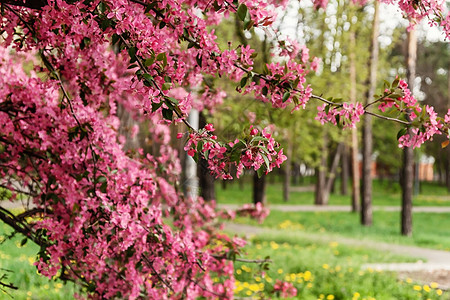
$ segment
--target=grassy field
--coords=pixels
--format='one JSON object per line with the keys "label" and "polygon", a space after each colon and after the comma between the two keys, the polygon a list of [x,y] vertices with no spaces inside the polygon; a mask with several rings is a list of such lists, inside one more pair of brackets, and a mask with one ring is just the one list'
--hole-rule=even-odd
{"label": "grassy field", "polygon": [[[435,282],[415,283],[408,279],[403,281],[396,278],[395,274],[360,268],[366,263],[401,262],[415,261],[412,258],[392,255],[385,252],[378,252],[372,249],[343,245],[338,242],[340,236],[369,240],[415,245],[450,250],[450,241],[447,230],[450,226],[450,214],[414,213],[414,234],[411,239],[399,236],[399,212],[374,211],[374,225],[370,227],[360,227],[358,214],[342,212],[285,212],[273,211],[262,225],[246,218],[238,218],[236,221],[266,227],[280,229],[277,234],[269,233],[253,237],[245,248],[243,256],[247,258],[260,259],[270,255],[272,261],[269,270],[262,270],[258,264],[235,262],[235,296],[249,299],[260,299],[264,296],[279,299],[279,294],[272,295],[273,287],[277,280],[284,280],[292,283],[298,289],[298,295],[295,299],[357,300],[421,299],[449,299],[450,295],[440,290]],[[9,295],[0,292],[0,299],[50,299],[73,299],[74,285],[65,285],[61,282],[49,280],[38,275],[33,265],[37,247],[30,242],[20,247],[21,237],[15,237],[0,244],[0,274],[7,274],[8,278],[3,282],[11,282],[19,288],[17,291],[8,290]],[[226,190],[217,189],[219,203],[250,203],[251,185],[247,184],[241,191],[238,184],[229,184]],[[429,184],[423,186],[424,194],[417,196],[415,205],[448,205],[446,189]],[[400,195],[395,186],[389,187],[376,181],[375,205],[399,205]],[[271,204],[283,203],[281,196],[281,183],[267,186],[267,199]],[[293,192],[291,204],[312,204],[313,192]],[[349,197],[333,195],[330,204],[349,204]],[[310,233],[324,235],[326,242],[307,238]],[[9,232],[6,225],[0,225],[0,236],[6,236]],[[305,235],[294,237],[289,235],[293,231],[301,231]]]}
{"label": "grassy field", "polygon": [[6,274],[7,278],[2,280],[3,282],[12,283],[18,288],[17,290],[7,289],[4,291],[0,291],[0,299],[29,300],[62,300],[73,299],[73,295],[75,291],[73,284],[69,284],[63,285],[62,281],[54,281],[38,275],[36,267],[33,264],[35,260],[38,247],[30,241],[23,246],[21,246],[22,237],[18,236],[11,239],[4,239],[10,232],[9,226],[2,224],[0,226],[0,235],[2,242],[0,245],[0,276]]}
{"label": "grassy field", "polygon": [[[444,250],[450,250],[450,236],[448,228],[450,228],[450,213],[413,213],[413,233],[412,237],[405,237],[400,235],[400,212],[393,212],[375,211],[373,215],[373,225],[369,227],[359,225],[359,215],[354,213],[344,212],[283,212],[272,210],[270,214],[262,224],[265,227],[283,229],[287,231],[299,231],[317,233],[323,233],[348,237],[359,239],[376,240],[391,243],[405,244]],[[237,222],[255,225],[259,225],[256,221],[246,218],[237,218]]]}
{"label": "grassy field", "polygon": [[[296,288],[298,292],[296,299],[325,299],[329,300],[338,299],[352,300],[363,299],[369,300],[378,299],[386,300],[391,299],[449,299],[447,295],[434,282],[418,284],[408,278],[404,281],[396,278],[395,274],[376,271],[372,269],[361,269],[362,264],[373,262],[398,262],[409,261],[410,259],[366,249],[341,245],[337,242],[332,240],[326,243],[312,242],[305,239],[294,238],[285,233],[275,235],[266,234],[253,238],[245,249],[247,257],[262,258],[269,256],[272,260],[269,270],[262,271],[258,265],[236,262],[235,275],[237,280],[235,290],[236,295],[240,297],[250,297],[247,299],[260,299],[273,291],[273,286],[277,280],[284,280],[292,283]],[[279,299],[276,293],[274,298]]]}
{"label": "grassy field", "polygon": [[[252,199],[252,186],[249,178],[242,179],[246,182],[241,190],[239,183],[235,182],[227,184],[226,189],[223,189],[221,185],[217,184],[216,189],[217,203],[227,203],[240,204],[251,203]],[[425,182],[421,184],[420,193],[414,197],[414,206],[450,206],[450,195],[448,195],[446,188],[435,183],[427,183]],[[297,191],[295,185],[292,189],[289,202],[284,202],[282,196],[282,187],[281,183],[275,181],[275,183],[266,185],[266,199],[269,204],[314,204],[314,191],[301,192]],[[373,204],[383,206],[400,206],[401,202],[401,190],[399,184],[386,181],[382,182],[376,179],[373,183]],[[351,195],[345,196],[338,194],[330,194],[330,205],[350,205]]]}

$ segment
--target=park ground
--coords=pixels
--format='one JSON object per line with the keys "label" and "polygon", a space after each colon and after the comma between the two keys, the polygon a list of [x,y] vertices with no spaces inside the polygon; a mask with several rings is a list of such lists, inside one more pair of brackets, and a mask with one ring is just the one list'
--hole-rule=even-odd
{"label": "park ground", "polygon": [[[297,295],[294,299],[367,299],[449,299],[450,277],[450,199],[445,189],[433,184],[424,184],[421,193],[415,196],[414,229],[412,238],[400,236],[400,216],[399,211],[400,195],[397,187],[383,188],[383,183],[375,182],[374,221],[373,226],[365,227],[359,225],[359,215],[350,211],[349,196],[331,195],[329,207],[312,206],[313,196],[310,185],[293,188],[290,202],[284,203],[281,197],[281,184],[275,183],[267,187],[267,206],[271,208],[271,213],[262,224],[249,218],[239,217],[225,225],[224,231],[233,236],[237,235],[247,237],[248,243],[238,257],[248,261],[235,261],[235,274],[236,278],[235,293],[237,299],[260,299],[267,298],[278,299],[280,295],[272,292],[277,280],[289,281],[297,288]],[[6,281],[14,283],[19,289],[0,293],[0,299],[22,299],[26,300],[49,299],[70,299],[76,289],[73,285],[40,277],[33,266],[37,249],[31,242],[23,244],[23,238],[19,236],[7,238],[10,232],[6,225],[0,225],[4,243],[0,244],[0,267],[8,277]],[[251,202],[251,186],[246,184],[242,191],[237,184],[230,184],[225,188],[217,187],[218,206],[222,208],[232,208]],[[269,265],[252,262],[270,257]]]}

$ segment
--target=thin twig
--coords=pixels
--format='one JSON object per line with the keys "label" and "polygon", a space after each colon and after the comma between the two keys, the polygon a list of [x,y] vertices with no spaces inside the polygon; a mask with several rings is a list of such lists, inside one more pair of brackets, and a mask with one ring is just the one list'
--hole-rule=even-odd
{"label": "thin twig", "polygon": [[224,255],[217,255],[211,254],[212,257],[218,259],[224,259],[236,261],[238,262],[251,263],[259,264],[264,263],[270,263],[273,261],[270,259],[248,259],[240,258],[230,259],[228,258]]}

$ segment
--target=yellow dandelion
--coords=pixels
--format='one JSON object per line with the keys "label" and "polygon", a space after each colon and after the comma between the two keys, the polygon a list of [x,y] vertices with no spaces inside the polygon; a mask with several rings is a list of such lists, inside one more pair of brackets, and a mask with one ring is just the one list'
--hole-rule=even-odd
{"label": "yellow dandelion", "polygon": [[331,300],[335,299],[335,296],[331,294],[329,294],[326,298],[327,300]]}
{"label": "yellow dandelion", "polygon": [[421,291],[422,289],[422,287],[418,285],[414,285],[413,288],[415,291]]}
{"label": "yellow dandelion", "polygon": [[322,268],[327,270],[328,268],[329,270],[329,265],[328,264],[324,264],[323,263]]}
{"label": "yellow dandelion", "polygon": [[242,275],[242,270],[238,269],[237,271],[236,269],[236,274],[240,275],[241,273]]}
{"label": "yellow dandelion", "polygon": [[408,283],[412,283],[412,279],[411,278],[407,278],[406,281]]}
{"label": "yellow dandelion", "polygon": [[273,282],[272,278],[268,277],[265,278],[266,282],[270,283]]}
{"label": "yellow dandelion", "polygon": [[256,282],[261,282],[261,277],[257,276],[254,278]]}
{"label": "yellow dandelion", "polygon": [[439,284],[435,282],[431,282],[430,285],[431,288],[436,289],[439,285]]}
{"label": "yellow dandelion", "polygon": [[339,245],[338,242],[334,241],[332,242],[330,242],[329,245],[331,248],[335,248]]}
{"label": "yellow dandelion", "polygon": [[444,292],[440,289],[437,289],[436,292],[437,295],[441,296],[443,293]]}
{"label": "yellow dandelion", "polygon": [[312,288],[313,286],[313,284],[311,283],[309,283],[305,286],[308,288]]}
{"label": "yellow dandelion", "polygon": [[279,247],[279,246],[276,242],[272,241],[271,240],[270,245],[273,250],[277,250]]}
{"label": "yellow dandelion", "polygon": [[304,280],[307,281],[311,280],[312,274],[310,271],[305,271],[303,275]]}
{"label": "yellow dandelion", "polygon": [[424,285],[423,288],[424,291],[429,292],[430,292],[431,289],[430,286],[426,285]]}
{"label": "yellow dandelion", "polygon": [[356,300],[360,298],[360,293],[358,292],[354,292],[352,300]]}
{"label": "yellow dandelion", "polygon": [[246,295],[251,296],[252,295],[252,291],[248,290],[246,293]]}
{"label": "yellow dandelion", "polygon": [[281,268],[277,270],[278,275],[279,274],[282,274],[283,272],[283,268],[282,270]]}

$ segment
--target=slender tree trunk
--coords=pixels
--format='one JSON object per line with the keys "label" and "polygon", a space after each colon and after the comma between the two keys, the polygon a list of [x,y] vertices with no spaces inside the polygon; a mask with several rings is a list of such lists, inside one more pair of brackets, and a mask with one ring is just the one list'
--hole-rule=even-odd
{"label": "slender tree trunk", "polygon": [[329,175],[327,179],[325,188],[325,192],[329,195],[332,189],[336,176],[337,170],[344,145],[343,143],[339,143],[337,147],[335,155],[334,155],[332,164],[330,170]]}
{"label": "slender tree trunk", "polygon": [[341,195],[348,195],[348,187],[349,167],[349,160],[348,162],[349,147],[345,145],[342,154],[342,159],[341,178]]}
{"label": "slender tree trunk", "polygon": [[[215,181],[214,176],[211,175],[208,169],[208,163],[201,155],[200,157],[197,170],[197,174],[199,179],[200,195],[204,200],[208,201],[216,199],[215,190]],[[206,124],[206,118],[203,112],[200,112],[199,117],[199,128],[203,128]]]}
{"label": "slender tree trunk", "polygon": [[289,191],[291,179],[291,159],[292,155],[293,145],[292,139],[288,138],[287,152],[286,154],[287,158],[286,162],[284,164],[284,171],[283,192],[283,200],[286,202],[290,201],[289,200]]}
{"label": "slender tree trunk", "polygon": [[[371,226],[373,222],[372,201],[372,141],[372,120],[370,114],[365,114],[363,126],[363,161],[361,199],[361,224],[365,226]],[[375,93],[379,47],[378,48],[379,25],[379,2],[375,0],[374,7],[375,5],[375,10],[372,29],[372,34],[371,38],[369,68],[370,71],[368,80],[369,86],[366,97],[367,104],[372,101]]]}
{"label": "slender tree trunk", "polygon": [[[412,236],[412,206],[413,190],[414,176],[413,172],[414,158],[413,147],[406,147],[403,152],[403,171],[402,194],[401,228],[401,234],[407,236]],[[415,69],[417,53],[417,41],[414,29],[407,33],[408,37],[407,69],[408,76],[408,84],[411,91],[414,91]],[[407,132],[412,136],[411,128]],[[410,121],[409,116],[407,112],[407,120]]]}
{"label": "slender tree trunk", "polygon": [[326,183],[327,161],[328,153],[327,147],[328,143],[328,138],[326,133],[323,138],[323,143],[322,147],[320,165],[316,170],[317,178],[315,189],[315,205],[328,205],[328,196],[325,191]]}
{"label": "slender tree trunk", "polygon": [[132,135],[133,127],[139,124],[136,120],[133,119],[131,115],[123,106],[119,104],[117,111],[117,115],[120,119],[119,134],[125,137],[125,141],[124,150],[137,149],[140,147],[140,143],[138,135]]}
{"label": "slender tree trunk", "polygon": [[336,150],[329,172],[327,172],[328,169],[327,164],[328,152],[327,150],[328,138],[324,136],[324,145],[322,151],[321,164],[317,171],[317,178],[315,196],[315,205],[328,205],[329,201],[329,197],[336,175],[343,147],[343,143],[339,144]]}
{"label": "slender tree trunk", "polygon": [[[448,87],[447,94],[447,107],[449,107],[450,109],[450,61],[448,65],[448,70],[447,74],[448,84],[447,89]],[[446,150],[447,158],[447,167],[450,163],[450,146],[447,146],[447,152]],[[447,192],[450,193],[450,184],[447,184]],[[450,180],[447,180],[448,183]]]}
{"label": "slender tree trunk", "polygon": [[260,177],[259,178],[256,172],[254,172],[253,179],[253,203],[255,204],[260,203],[265,204],[265,197],[266,179],[266,175],[264,174]]}
{"label": "slender tree trunk", "polygon": [[[183,185],[184,195],[188,198],[197,199],[198,193],[198,188],[199,186],[197,174],[197,165],[193,158],[186,153],[185,156],[185,165],[183,170],[184,172],[184,180]],[[199,112],[195,109],[191,109],[188,118],[189,123],[196,129],[198,129],[199,119]]]}
{"label": "slender tree trunk", "polygon": [[[352,177],[352,196],[351,198],[352,212],[358,212],[360,209],[360,177],[359,172],[358,149],[358,133],[357,128],[353,128],[351,134],[351,155]],[[356,53],[355,55],[356,47],[356,43],[355,30],[353,25],[350,32],[350,86],[350,99],[352,103],[356,103],[356,93],[357,95],[356,86]]]}

